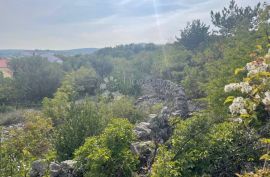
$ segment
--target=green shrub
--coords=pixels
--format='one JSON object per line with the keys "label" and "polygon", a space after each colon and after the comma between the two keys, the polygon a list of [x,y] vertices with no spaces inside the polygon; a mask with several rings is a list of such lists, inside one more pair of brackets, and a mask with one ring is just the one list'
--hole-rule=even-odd
{"label": "green shrub", "polygon": [[78,149],[75,154],[75,158],[79,163],[79,167],[83,169],[85,177],[95,177],[97,176],[102,177],[130,177],[136,170],[136,165],[138,164],[138,160],[136,156],[131,153],[130,146],[134,138],[133,132],[132,130],[133,126],[127,120],[121,119],[112,119],[106,128],[101,135],[88,138],[83,146]]}
{"label": "green shrub", "polygon": [[[26,119],[23,127],[14,128],[8,130],[8,134],[4,135],[2,133],[0,148],[0,176],[9,176],[16,177],[29,176],[29,172],[31,164],[34,160],[40,159],[44,159],[51,160],[54,158],[53,154],[53,146],[51,141],[52,131],[53,129],[51,120],[39,113],[36,112],[32,112],[25,115]],[[0,130],[1,133],[1,127]]]}
{"label": "green shrub", "polygon": [[190,176],[201,176],[205,175],[216,176],[234,176],[235,173],[245,169],[245,165],[248,163],[258,163],[260,151],[257,145],[258,136],[253,129],[247,129],[239,124],[234,122],[228,122],[217,124],[211,124],[208,118],[201,117],[194,117],[187,120],[183,121],[177,125],[170,140],[169,146],[163,146],[159,152],[157,159],[153,166],[152,175],[154,177],[161,177],[165,176],[169,177]]}
{"label": "green shrub", "polygon": [[99,134],[107,124],[107,118],[100,114],[94,104],[91,101],[87,100],[83,102],[76,104],[71,104],[71,106],[68,110],[66,115],[63,118],[61,124],[57,127],[57,131],[56,136],[55,145],[57,152],[58,159],[61,160],[72,159],[74,150],[76,149],[84,143],[85,138],[91,136]]}

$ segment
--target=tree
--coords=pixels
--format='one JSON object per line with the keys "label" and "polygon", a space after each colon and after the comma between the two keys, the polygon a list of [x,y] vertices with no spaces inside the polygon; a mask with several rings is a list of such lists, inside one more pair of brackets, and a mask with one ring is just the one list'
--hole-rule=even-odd
{"label": "tree", "polygon": [[254,29],[257,25],[258,16],[261,9],[260,8],[260,3],[259,3],[253,8],[249,6],[245,7],[246,8],[240,7],[238,7],[234,0],[231,0],[228,8],[224,7],[224,9],[220,12],[215,12],[211,11],[211,16],[212,22],[215,26],[219,28],[219,32],[223,35],[226,36],[235,34],[235,30],[236,31],[238,27],[243,27],[247,29]]}
{"label": "tree", "polygon": [[54,63],[50,63],[47,59],[39,57],[26,57],[24,58],[20,58],[11,60],[10,65],[11,68],[14,73],[14,85],[15,87],[17,100],[15,101],[26,102],[30,101],[33,102],[37,102],[41,100],[45,97],[52,97],[57,88],[59,87],[63,74],[60,64]]}
{"label": "tree", "polygon": [[91,63],[93,67],[96,71],[100,77],[101,76],[103,78],[107,76],[112,72],[113,68],[113,66],[111,62],[105,59],[101,58],[97,59],[95,59],[91,60]]}
{"label": "tree", "polygon": [[92,95],[95,91],[97,86],[97,80],[95,71],[91,68],[80,68],[79,70],[66,74],[62,82],[61,87],[58,88],[57,91],[52,99],[48,98],[44,98],[43,102],[43,112],[52,119],[55,124],[59,123],[63,117],[65,117],[72,102],[74,102],[80,98],[88,95]]}
{"label": "tree", "polygon": [[13,101],[15,96],[13,80],[10,78],[4,78],[2,73],[0,73],[0,112],[5,112],[6,108],[6,105],[9,105],[12,101],[12,99]]}
{"label": "tree", "polygon": [[193,20],[192,23],[188,23],[184,30],[181,30],[181,33],[180,38],[177,38],[178,42],[179,42],[185,46],[187,50],[193,50],[197,48],[201,43],[207,41],[207,40],[209,37],[209,26],[208,26],[199,20]]}
{"label": "tree", "polygon": [[110,102],[103,104],[103,102],[100,102],[99,107],[105,111],[105,114],[112,118],[115,117],[128,119],[130,122],[134,124],[139,122],[143,120],[145,117],[145,113],[137,109],[134,105],[134,101],[132,98],[128,97],[122,97],[119,99],[115,99]]}

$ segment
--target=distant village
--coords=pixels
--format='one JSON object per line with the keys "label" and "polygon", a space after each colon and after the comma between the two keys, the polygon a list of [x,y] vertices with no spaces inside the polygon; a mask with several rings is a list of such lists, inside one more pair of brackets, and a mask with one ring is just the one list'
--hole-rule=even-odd
{"label": "distant village", "polygon": [[[47,52],[33,51],[25,51],[25,52],[20,55],[20,56],[24,57],[29,56],[39,56],[45,58],[50,62],[62,63],[64,61],[58,57],[57,57],[52,54]],[[13,74],[13,73],[10,67],[9,66],[9,61],[10,61],[12,57],[0,57],[0,71],[3,75],[4,78],[12,78]]]}
{"label": "distant village", "polygon": [[0,58],[0,72],[2,72],[4,78],[11,78],[13,74],[13,73],[9,67],[8,66],[8,62],[10,61],[4,58]]}

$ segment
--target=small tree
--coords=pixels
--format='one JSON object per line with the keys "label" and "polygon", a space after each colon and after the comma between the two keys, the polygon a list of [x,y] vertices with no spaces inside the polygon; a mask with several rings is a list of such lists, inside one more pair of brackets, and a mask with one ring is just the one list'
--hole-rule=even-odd
{"label": "small tree", "polygon": [[238,7],[234,0],[231,0],[228,8],[224,7],[224,9],[220,12],[215,12],[211,11],[211,14],[212,22],[215,26],[219,28],[219,32],[223,35],[226,36],[234,34],[237,28],[238,27],[243,26],[241,27],[246,27],[246,29],[253,29],[257,24],[258,17],[260,10],[260,3],[258,3],[253,9],[249,6],[244,8],[242,7]]}
{"label": "small tree", "polygon": [[60,64],[54,63],[50,63],[47,59],[39,57],[26,57],[22,58],[14,59],[9,63],[11,68],[14,73],[14,83],[16,94],[16,101],[25,102],[29,101],[34,102],[41,101],[45,97],[52,97],[54,93],[59,86],[63,75],[63,72]]}
{"label": "small tree", "polygon": [[130,146],[134,138],[133,129],[132,131],[133,125],[124,119],[112,119],[111,121],[101,135],[89,138],[86,140],[85,144],[78,149],[75,154],[75,159],[79,161],[80,166],[84,171],[84,176],[89,177],[93,177],[97,176],[101,177],[105,177],[109,176],[114,177],[130,177],[135,170],[136,172],[136,165],[138,164],[138,160],[136,156],[131,153]]}
{"label": "small tree", "polygon": [[94,104],[91,101],[87,100],[82,103],[75,104],[71,104],[70,108],[69,108],[67,113],[63,119],[61,123],[57,128],[57,132],[56,136],[55,145],[57,151],[57,155],[59,160],[64,160],[71,159],[75,150],[82,145],[87,137],[96,135],[100,133],[107,124],[107,118],[101,115],[98,111]]}
{"label": "small tree", "polygon": [[194,50],[195,49],[203,42],[207,41],[207,40],[209,36],[209,26],[208,26],[199,20],[193,20],[192,23],[188,23],[184,30],[181,30],[181,34],[180,38],[177,38],[178,42],[179,42],[186,47],[186,49],[190,50]]}

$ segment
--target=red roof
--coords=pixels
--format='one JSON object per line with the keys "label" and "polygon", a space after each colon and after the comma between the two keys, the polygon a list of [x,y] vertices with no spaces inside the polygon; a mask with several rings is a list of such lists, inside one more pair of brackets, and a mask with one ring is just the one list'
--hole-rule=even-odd
{"label": "red roof", "polygon": [[7,68],[8,66],[8,60],[4,59],[1,59],[0,57],[0,68]]}

